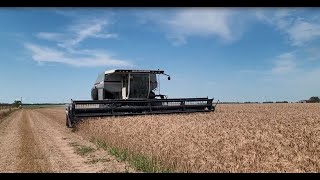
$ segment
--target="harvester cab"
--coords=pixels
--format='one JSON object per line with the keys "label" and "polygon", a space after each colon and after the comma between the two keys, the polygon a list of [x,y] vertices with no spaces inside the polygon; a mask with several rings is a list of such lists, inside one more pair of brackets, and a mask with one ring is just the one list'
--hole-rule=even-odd
{"label": "harvester cab", "polygon": [[159,97],[163,98],[167,96],[159,94],[157,96],[154,91],[158,88],[157,75],[162,74],[168,76],[168,80],[170,80],[170,76],[164,73],[164,71],[156,70],[109,70],[111,71],[106,71],[100,74],[97,79],[92,89],[91,90],[91,94],[92,100],[118,99],[153,99]]}
{"label": "harvester cab", "polygon": [[171,79],[169,75],[165,74],[163,70],[129,70],[117,69],[115,70],[111,70],[101,73],[96,80],[91,90],[91,96],[92,100],[81,100],[73,101],[66,106],[66,126],[72,128],[81,119],[88,117],[117,116],[126,115],[162,114],[179,113],[204,112],[213,112],[216,105],[213,105],[213,99],[205,98],[167,98],[167,96],[162,94],[155,94],[159,84],[157,79],[157,75],[163,75],[167,76],[169,81]]}

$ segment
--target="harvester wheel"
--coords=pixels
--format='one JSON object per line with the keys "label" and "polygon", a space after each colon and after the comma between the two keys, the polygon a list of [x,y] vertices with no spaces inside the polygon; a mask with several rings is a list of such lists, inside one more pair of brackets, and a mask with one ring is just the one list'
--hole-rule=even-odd
{"label": "harvester wheel", "polygon": [[149,95],[149,99],[155,99],[156,96],[154,92],[151,91]]}
{"label": "harvester wheel", "polygon": [[67,114],[66,117],[66,125],[68,128],[72,128],[73,126],[73,125],[69,117],[68,116]]}
{"label": "harvester wheel", "polygon": [[215,110],[215,106],[212,106],[211,111],[214,112]]}
{"label": "harvester wheel", "polygon": [[98,89],[96,88],[92,88],[91,93],[92,100],[98,100]]}

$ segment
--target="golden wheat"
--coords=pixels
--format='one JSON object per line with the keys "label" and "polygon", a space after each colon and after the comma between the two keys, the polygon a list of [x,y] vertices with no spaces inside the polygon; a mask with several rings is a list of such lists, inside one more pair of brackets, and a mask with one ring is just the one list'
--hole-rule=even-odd
{"label": "golden wheat", "polygon": [[212,113],[177,114],[165,115],[152,115],[128,117],[121,117],[95,118],[78,125],[78,133],[88,137],[96,137],[104,140],[113,146],[129,149],[132,151],[142,153],[160,161],[180,172],[320,172],[320,104],[239,104],[235,105],[219,105],[216,111]]}

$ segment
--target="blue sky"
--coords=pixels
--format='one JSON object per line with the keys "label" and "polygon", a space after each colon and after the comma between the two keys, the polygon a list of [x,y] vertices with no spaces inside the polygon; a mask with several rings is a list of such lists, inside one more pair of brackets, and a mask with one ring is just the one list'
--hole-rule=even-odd
{"label": "blue sky", "polygon": [[274,101],[279,100],[296,101],[314,96],[320,96],[320,13],[319,8],[0,8],[0,47],[1,51],[0,58],[0,102],[12,102],[16,99],[22,97],[24,102],[32,103],[55,102],[68,102],[72,99],[90,99],[90,90],[98,74],[106,70],[119,68],[138,69],[162,69],[171,76],[171,81],[166,80],[165,76],[161,78],[161,93],[166,94],[170,97],[213,97],[222,101]]}

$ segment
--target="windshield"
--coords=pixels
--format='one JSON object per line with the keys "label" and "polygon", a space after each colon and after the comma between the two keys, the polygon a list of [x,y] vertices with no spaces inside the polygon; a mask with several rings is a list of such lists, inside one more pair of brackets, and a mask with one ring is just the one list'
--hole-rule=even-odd
{"label": "windshield", "polygon": [[130,92],[129,97],[132,98],[148,98],[149,92],[149,74],[130,74]]}

